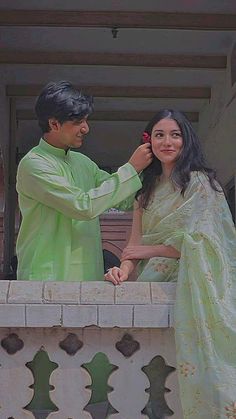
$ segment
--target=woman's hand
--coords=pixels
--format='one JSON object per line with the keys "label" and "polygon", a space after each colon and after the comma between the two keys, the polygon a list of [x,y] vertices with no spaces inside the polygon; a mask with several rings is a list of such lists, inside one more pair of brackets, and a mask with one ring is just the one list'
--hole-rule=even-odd
{"label": "woman's hand", "polygon": [[128,246],[123,250],[121,258],[121,261],[123,261],[127,259],[148,259],[155,256],[155,251],[154,246],[142,245],[136,245],[132,246]]}
{"label": "woman's hand", "polygon": [[128,273],[118,267],[114,267],[109,269],[105,275],[105,280],[108,281],[112,282],[114,285],[118,285],[124,281],[126,281],[128,278]]}

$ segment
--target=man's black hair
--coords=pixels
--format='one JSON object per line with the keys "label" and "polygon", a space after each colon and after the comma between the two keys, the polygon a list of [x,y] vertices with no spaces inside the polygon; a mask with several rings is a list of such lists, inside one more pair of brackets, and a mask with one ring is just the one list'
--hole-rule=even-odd
{"label": "man's black hair", "polygon": [[50,82],[45,86],[36,101],[35,110],[38,120],[39,125],[43,132],[45,133],[50,131],[48,120],[53,117],[62,124],[67,121],[79,120],[92,113],[93,109],[93,97],[85,95],[74,87],[69,81],[60,81],[58,82]]}

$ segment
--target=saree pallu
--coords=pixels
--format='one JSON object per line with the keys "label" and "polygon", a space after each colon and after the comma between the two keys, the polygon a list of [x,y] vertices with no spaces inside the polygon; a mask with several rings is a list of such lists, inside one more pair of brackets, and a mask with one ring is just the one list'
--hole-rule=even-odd
{"label": "saree pallu", "polygon": [[157,257],[139,263],[140,274],[137,281],[177,281],[177,288],[175,308],[175,331],[177,366],[180,390],[184,419],[236,419],[236,232],[229,209],[222,191],[218,193],[212,189],[206,176],[200,172],[193,172],[184,196],[169,182],[158,185],[152,200],[147,209],[143,214],[143,230],[142,243],[148,245],[163,244],[172,246],[181,252],[180,260]]}

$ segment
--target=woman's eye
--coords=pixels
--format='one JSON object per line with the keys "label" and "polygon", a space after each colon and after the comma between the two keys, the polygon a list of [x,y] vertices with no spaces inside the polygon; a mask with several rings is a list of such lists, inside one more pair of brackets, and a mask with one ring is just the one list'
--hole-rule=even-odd
{"label": "woman's eye", "polygon": [[177,136],[177,138],[181,137],[181,134],[179,133],[173,133],[173,137],[176,138]]}

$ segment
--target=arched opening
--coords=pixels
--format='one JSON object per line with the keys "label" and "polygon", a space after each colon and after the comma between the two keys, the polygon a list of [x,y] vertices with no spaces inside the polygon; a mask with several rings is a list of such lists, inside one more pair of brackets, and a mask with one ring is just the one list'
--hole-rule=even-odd
{"label": "arched opening", "polygon": [[104,268],[104,273],[107,272],[108,269],[113,267],[114,266],[120,267],[120,261],[118,257],[115,254],[108,250],[104,249],[103,248],[103,252]]}

